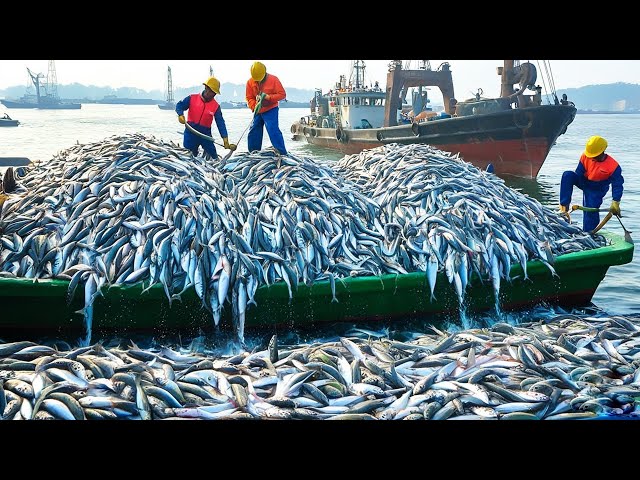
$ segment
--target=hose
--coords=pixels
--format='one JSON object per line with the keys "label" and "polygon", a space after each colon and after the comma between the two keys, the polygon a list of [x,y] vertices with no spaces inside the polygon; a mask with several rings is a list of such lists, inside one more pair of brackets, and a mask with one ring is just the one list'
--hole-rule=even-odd
{"label": "hose", "polygon": [[601,208],[603,209],[592,207],[586,207],[579,205],[572,205],[571,209],[572,211],[579,210],[585,211],[588,212],[609,212],[609,208]]}
{"label": "hose", "polygon": [[609,220],[613,215],[610,211],[598,225],[591,233],[594,234],[598,232]]}

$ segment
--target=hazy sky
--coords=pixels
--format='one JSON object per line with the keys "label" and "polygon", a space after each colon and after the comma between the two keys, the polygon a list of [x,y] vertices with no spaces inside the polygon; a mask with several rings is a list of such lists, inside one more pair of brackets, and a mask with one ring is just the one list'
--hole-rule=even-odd
{"label": "hazy sky", "polygon": [[[174,89],[188,87],[207,81],[210,65],[215,75],[222,83],[226,82],[244,84],[249,77],[249,68],[254,60],[56,60],[57,82],[62,85],[76,83],[87,85],[118,87],[134,87],[146,90],[165,90],[167,66],[171,66]],[[588,85],[620,82],[640,84],[640,60],[551,60],[551,80],[557,89],[573,88]],[[341,74],[349,76],[352,60],[262,60],[268,71],[278,76],[285,87],[305,89],[321,88],[325,91],[334,86]],[[469,97],[482,87],[484,96],[499,96],[500,80],[495,69],[502,64],[502,60],[447,60],[451,66],[456,97],[461,100]],[[47,74],[48,60],[0,60],[0,89],[18,85],[30,85],[27,66],[35,73]],[[378,81],[384,88],[389,60],[365,60],[367,80],[371,83]],[[550,77],[541,61],[530,60],[538,69],[538,84],[543,86],[543,93],[548,89]],[[430,60],[432,69],[437,69],[444,60]],[[413,60],[410,67],[417,68],[420,61]]]}

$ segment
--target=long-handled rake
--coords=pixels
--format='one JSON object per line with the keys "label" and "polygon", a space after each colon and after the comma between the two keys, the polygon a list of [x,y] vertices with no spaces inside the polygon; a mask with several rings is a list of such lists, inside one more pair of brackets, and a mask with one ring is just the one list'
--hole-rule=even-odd
{"label": "long-handled rake", "polygon": [[[257,113],[258,113],[262,106],[262,102],[266,94],[261,93],[259,99],[254,108],[253,113],[251,120],[240,136],[236,144],[240,143],[241,140],[249,128],[252,126]],[[222,160],[222,166],[224,166],[225,162],[229,159],[234,152],[233,150],[229,151]]]}
{"label": "long-handled rake", "polygon": [[[572,211],[579,210],[593,212],[608,212],[604,218],[599,224],[591,233],[597,233],[610,219],[614,215],[607,208],[600,209],[592,207],[586,207],[578,205],[573,205],[571,208]],[[626,229],[621,220],[619,215],[615,215],[622,227],[624,231],[624,237],[626,242],[633,244],[633,240],[631,236],[631,232]]]}
{"label": "long-handled rake", "polygon": [[634,244],[631,234],[633,232],[628,231],[622,223],[620,217],[621,216],[616,215],[616,217],[620,223],[624,231],[625,242]]}

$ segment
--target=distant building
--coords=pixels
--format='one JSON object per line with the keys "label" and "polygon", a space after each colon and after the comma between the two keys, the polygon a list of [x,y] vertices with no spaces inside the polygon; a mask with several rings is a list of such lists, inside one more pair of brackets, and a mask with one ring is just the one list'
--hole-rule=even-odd
{"label": "distant building", "polygon": [[614,102],[612,110],[615,111],[623,111],[627,109],[626,107],[627,103],[626,100],[620,100],[615,102]]}

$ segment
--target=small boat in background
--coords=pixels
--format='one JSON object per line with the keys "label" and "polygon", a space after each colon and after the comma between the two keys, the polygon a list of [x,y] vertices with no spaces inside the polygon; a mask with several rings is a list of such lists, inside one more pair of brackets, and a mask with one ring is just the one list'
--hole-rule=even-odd
{"label": "small boat in background", "polygon": [[12,119],[9,115],[5,113],[1,118],[0,116],[0,127],[11,126],[17,126],[21,123],[16,119]]}
{"label": "small boat in background", "polygon": [[[17,100],[2,99],[0,101],[5,107],[14,109],[45,109],[49,110],[72,109],[80,109],[83,104],[61,100],[58,94],[57,74],[54,60],[50,60],[46,78],[42,73],[34,74],[27,66],[27,71],[36,90],[36,94],[27,93]],[[40,81],[45,78],[44,82]]]}

